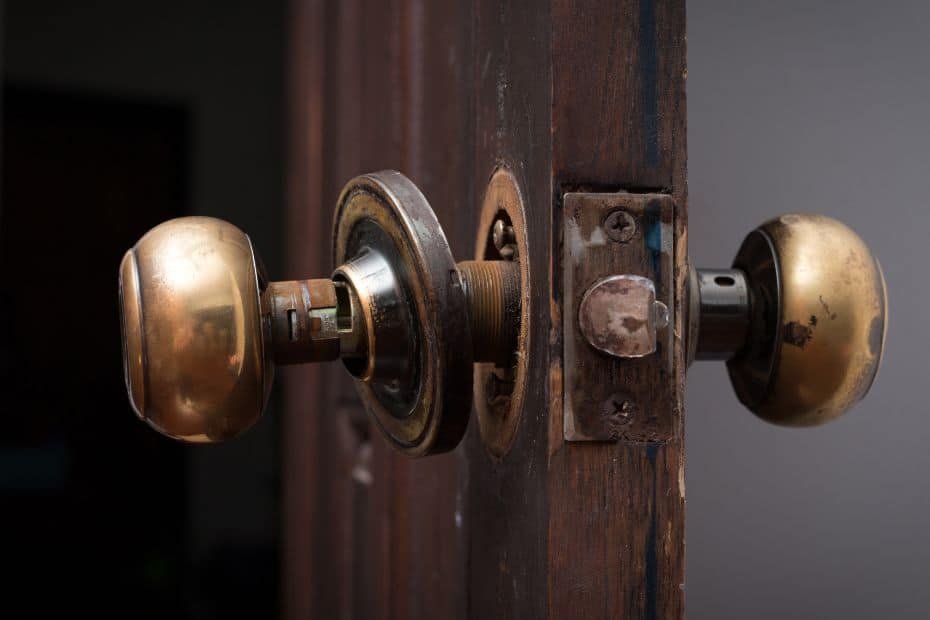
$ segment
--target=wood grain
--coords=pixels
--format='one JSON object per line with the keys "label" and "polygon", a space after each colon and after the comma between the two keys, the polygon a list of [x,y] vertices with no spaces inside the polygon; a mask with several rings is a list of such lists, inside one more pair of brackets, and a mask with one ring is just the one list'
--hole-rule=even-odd
{"label": "wood grain", "polygon": [[[553,1],[553,107],[553,190],[568,188],[660,190],[671,194],[675,202],[676,278],[675,333],[682,334],[681,316],[686,260],[685,49],[684,1],[623,0],[586,2],[584,8],[567,0]],[[672,440],[666,442],[564,443],[559,433],[550,434],[549,486],[550,617],[674,618],[683,616],[684,550],[684,489],[683,416],[678,414]],[[675,340],[675,376],[650,388],[671,393],[677,411],[682,412],[684,370],[683,351],[680,338]],[[559,287],[554,286],[554,308],[560,308]],[[552,415],[558,415],[559,399],[554,394]],[[562,242],[554,239],[554,265]],[[558,342],[563,335],[555,330],[551,339]]]}
{"label": "wood grain", "polygon": [[[473,105],[471,96],[471,8],[466,4],[446,7],[415,0],[316,2],[293,0],[294,14],[311,16],[296,20],[291,51],[293,95],[290,186],[298,188],[289,201],[289,246],[299,254],[290,265],[298,273],[330,273],[331,216],[339,190],[346,181],[363,172],[394,168],[413,178],[436,209],[456,255],[465,257],[471,250],[475,200],[472,176]],[[416,461],[397,455],[368,423],[345,371],[336,364],[327,369],[299,369],[287,377],[288,436],[284,440],[294,454],[286,461],[285,550],[285,599],[288,618],[453,618],[466,616],[465,585],[464,460],[460,452]]]}
{"label": "wood grain", "polygon": [[548,616],[548,523],[547,422],[550,412],[548,386],[549,335],[549,273],[552,218],[551,119],[550,13],[547,4],[498,0],[477,0],[475,10],[476,106],[475,185],[482,189],[497,166],[508,167],[521,185],[525,201],[531,285],[530,315],[527,386],[520,426],[509,453],[501,461],[488,456],[477,428],[471,428],[466,443],[468,470],[469,571],[468,576],[469,617],[542,619]]}
{"label": "wood grain", "polygon": [[[285,228],[283,236],[285,247],[285,268],[289,274],[317,274],[324,263],[319,245],[324,235],[310,226],[321,215],[317,198],[322,181],[319,138],[323,112],[321,101],[313,95],[322,82],[324,39],[320,37],[324,0],[306,0],[290,3],[288,64],[288,111]],[[314,607],[316,591],[309,585],[319,580],[315,559],[317,552],[315,533],[318,528],[314,509],[322,494],[318,486],[316,448],[320,442],[316,413],[307,414],[307,407],[316,400],[322,387],[319,368],[293,367],[279,373],[284,400],[281,447],[282,457],[282,532],[281,536],[282,616],[286,618],[309,618]]]}
{"label": "wood grain", "polygon": [[[378,434],[370,435],[343,369],[297,369],[286,377],[284,546],[285,604],[287,618],[461,618],[682,617],[684,505],[682,415],[669,442],[564,443],[562,431],[562,319],[560,311],[561,197],[565,190],[635,189],[669,192],[676,203],[676,317],[680,317],[685,268],[685,29],[683,0],[553,0],[549,3],[482,0],[439,4],[422,0],[293,0],[288,225],[289,277],[304,277],[329,271],[329,217],[341,184],[362,171],[398,168],[418,184],[435,208],[457,258],[471,257],[478,206],[491,173],[501,165],[513,170],[526,196],[532,288],[528,386],[521,426],[510,453],[500,460],[488,455],[474,421],[462,446],[454,454],[413,461],[394,455]],[[680,343],[676,341],[676,375],[653,389],[670,392],[680,413],[684,369]]]}

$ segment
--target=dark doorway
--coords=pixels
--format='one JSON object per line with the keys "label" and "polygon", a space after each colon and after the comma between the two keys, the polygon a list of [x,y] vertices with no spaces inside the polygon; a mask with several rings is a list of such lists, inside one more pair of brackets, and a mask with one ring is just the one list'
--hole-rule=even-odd
{"label": "dark doorway", "polygon": [[77,611],[129,613],[134,617],[180,617],[183,613],[187,530],[185,450],[151,432],[132,415],[122,384],[116,267],[128,244],[156,223],[188,212],[188,111],[181,106],[37,89],[22,85],[6,85],[3,95],[3,169],[0,232],[0,385],[4,423],[0,441],[0,541],[4,566],[3,607],[34,617],[63,617]]}

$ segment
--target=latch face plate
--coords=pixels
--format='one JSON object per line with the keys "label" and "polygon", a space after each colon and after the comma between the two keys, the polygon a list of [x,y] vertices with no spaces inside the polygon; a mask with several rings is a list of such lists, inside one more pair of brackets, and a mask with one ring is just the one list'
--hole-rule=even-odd
{"label": "latch face plate", "polygon": [[670,195],[649,193],[593,193],[571,192],[563,194],[563,295],[562,300],[564,391],[564,438],[568,441],[612,441],[663,442],[672,438],[675,396],[673,367],[674,353],[673,336],[674,316],[669,316],[668,327],[657,331],[655,352],[638,358],[620,358],[598,350],[587,341],[579,325],[579,306],[589,288],[606,277],[621,274],[639,276],[653,280],[656,300],[664,303],[672,314],[674,307],[674,203]]}

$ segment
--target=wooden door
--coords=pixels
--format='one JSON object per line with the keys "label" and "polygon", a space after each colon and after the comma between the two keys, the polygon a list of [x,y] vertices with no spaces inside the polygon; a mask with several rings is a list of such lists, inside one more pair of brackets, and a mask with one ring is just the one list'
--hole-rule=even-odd
{"label": "wooden door", "polygon": [[[420,186],[436,211],[457,257],[472,256],[480,202],[491,173],[502,166],[517,177],[525,198],[532,287],[528,388],[517,439],[503,460],[488,455],[473,418],[463,444],[453,453],[413,461],[397,454],[371,430],[342,368],[299,367],[285,370],[283,589],[287,618],[663,618],[683,616],[684,485],[682,388],[684,369],[680,339],[675,338],[673,372],[650,387],[674,402],[671,437],[657,442],[565,442],[562,421],[561,210],[565,191],[643,191],[670,194],[675,204],[676,307],[680,308],[686,251],[685,17],[683,0],[553,0],[549,2],[386,0],[291,0],[287,251],[289,276],[329,272],[331,214],[341,184],[361,172],[390,168],[402,171]],[[675,334],[681,334],[680,312],[676,312]]]}

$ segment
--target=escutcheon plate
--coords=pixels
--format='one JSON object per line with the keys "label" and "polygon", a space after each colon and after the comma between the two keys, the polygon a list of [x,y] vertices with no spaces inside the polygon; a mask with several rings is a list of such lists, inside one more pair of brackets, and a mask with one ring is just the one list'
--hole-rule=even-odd
{"label": "escutcheon plate", "polygon": [[[508,453],[519,430],[526,390],[532,297],[530,289],[529,248],[523,197],[517,180],[513,173],[504,168],[499,168],[491,175],[482,205],[476,243],[476,260],[512,260],[518,262],[520,281],[520,322],[514,354],[507,364],[479,363],[474,365],[474,384],[475,404],[481,437],[489,453],[500,460]],[[494,246],[493,229],[496,221],[502,221],[513,229],[513,246],[505,255]]]}
{"label": "escutcheon plate", "polygon": [[[383,171],[356,177],[345,186],[336,205],[333,239],[335,265],[363,263],[383,266],[365,272],[368,283],[358,282],[356,288],[367,319],[369,350],[369,368],[355,373],[357,393],[392,446],[410,456],[423,456],[455,449],[465,431],[472,404],[472,347],[463,286],[443,230],[425,197],[411,181],[397,171]],[[393,295],[367,298],[363,290],[384,290],[386,281],[390,284]],[[340,266],[334,277],[351,281],[357,274]],[[378,373],[379,364],[391,366],[392,372]],[[396,338],[398,333],[410,336],[401,341]],[[393,370],[404,368],[399,375]]]}

